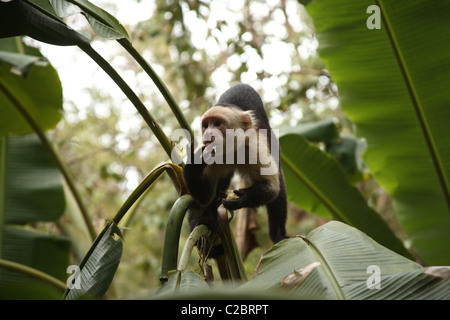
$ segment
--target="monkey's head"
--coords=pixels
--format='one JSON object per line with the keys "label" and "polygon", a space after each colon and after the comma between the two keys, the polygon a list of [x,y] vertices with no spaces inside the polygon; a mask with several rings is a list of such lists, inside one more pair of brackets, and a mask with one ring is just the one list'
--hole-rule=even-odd
{"label": "monkey's head", "polygon": [[202,117],[202,138],[203,144],[207,147],[213,142],[218,142],[217,139],[221,139],[222,142],[225,142],[226,132],[227,129],[242,129],[245,131],[251,128],[256,129],[256,123],[251,111],[244,111],[237,107],[216,105],[207,110]]}

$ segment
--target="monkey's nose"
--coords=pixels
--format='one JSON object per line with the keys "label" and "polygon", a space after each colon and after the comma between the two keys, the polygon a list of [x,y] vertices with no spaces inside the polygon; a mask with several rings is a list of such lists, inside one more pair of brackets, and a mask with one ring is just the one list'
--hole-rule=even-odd
{"label": "monkey's nose", "polygon": [[213,135],[212,137],[211,135],[210,140],[203,140],[203,144],[206,146],[207,146],[213,142],[215,141],[215,137]]}

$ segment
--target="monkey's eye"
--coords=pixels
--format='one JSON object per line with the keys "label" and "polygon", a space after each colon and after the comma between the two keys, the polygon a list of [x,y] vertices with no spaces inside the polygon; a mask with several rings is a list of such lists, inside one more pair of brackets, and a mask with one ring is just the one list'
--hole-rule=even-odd
{"label": "monkey's eye", "polygon": [[218,127],[219,126],[221,125],[221,121],[219,120],[217,120],[214,122],[214,126]]}
{"label": "monkey's eye", "polygon": [[202,124],[203,128],[206,128],[204,129],[208,128],[208,124],[209,123],[205,122]]}

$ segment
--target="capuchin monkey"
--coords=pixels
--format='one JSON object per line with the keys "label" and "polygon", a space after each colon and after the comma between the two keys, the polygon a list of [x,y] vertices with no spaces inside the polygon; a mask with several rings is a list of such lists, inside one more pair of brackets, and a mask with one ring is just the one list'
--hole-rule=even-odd
{"label": "capuchin monkey", "polygon": [[[217,219],[217,210],[221,204],[227,209],[231,211],[246,207],[255,208],[265,205],[267,209],[269,224],[269,236],[274,243],[287,238],[285,227],[287,215],[287,202],[286,191],[283,173],[279,161],[279,144],[271,129],[267,115],[260,97],[256,91],[248,85],[238,84],[225,92],[219,99],[218,103],[206,111],[202,118],[202,147],[196,151],[190,145],[190,156],[183,170],[183,177],[189,194],[196,200],[200,207],[200,216],[196,217],[193,213],[189,211],[188,218],[191,230],[202,223],[211,229],[210,239],[221,230]],[[227,198],[227,191],[235,171],[240,174],[241,179],[245,179],[246,188],[234,190],[235,198]],[[223,249],[220,245],[210,248],[210,244],[198,244],[204,256],[216,258],[223,254]]]}

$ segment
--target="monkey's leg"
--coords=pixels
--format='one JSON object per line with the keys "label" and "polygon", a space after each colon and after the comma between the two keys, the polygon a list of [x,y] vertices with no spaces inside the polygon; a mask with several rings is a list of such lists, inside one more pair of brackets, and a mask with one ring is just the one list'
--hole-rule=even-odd
{"label": "monkey's leg", "polygon": [[286,195],[284,191],[281,191],[277,198],[272,202],[266,205],[269,223],[269,236],[274,244],[284,239],[288,238],[286,234],[286,228],[285,228],[287,216],[287,206]]}
{"label": "monkey's leg", "polygon": [[283,173],[280,167],[279,182],[280,190],[276,199],[272,202],[268,203],[266,207],[268,216],[269,224],[269,235],[274,244],[284,239],[288,238],[286,234],[286,228],[285,228],[287,217],[287,196],[285,182]]}

